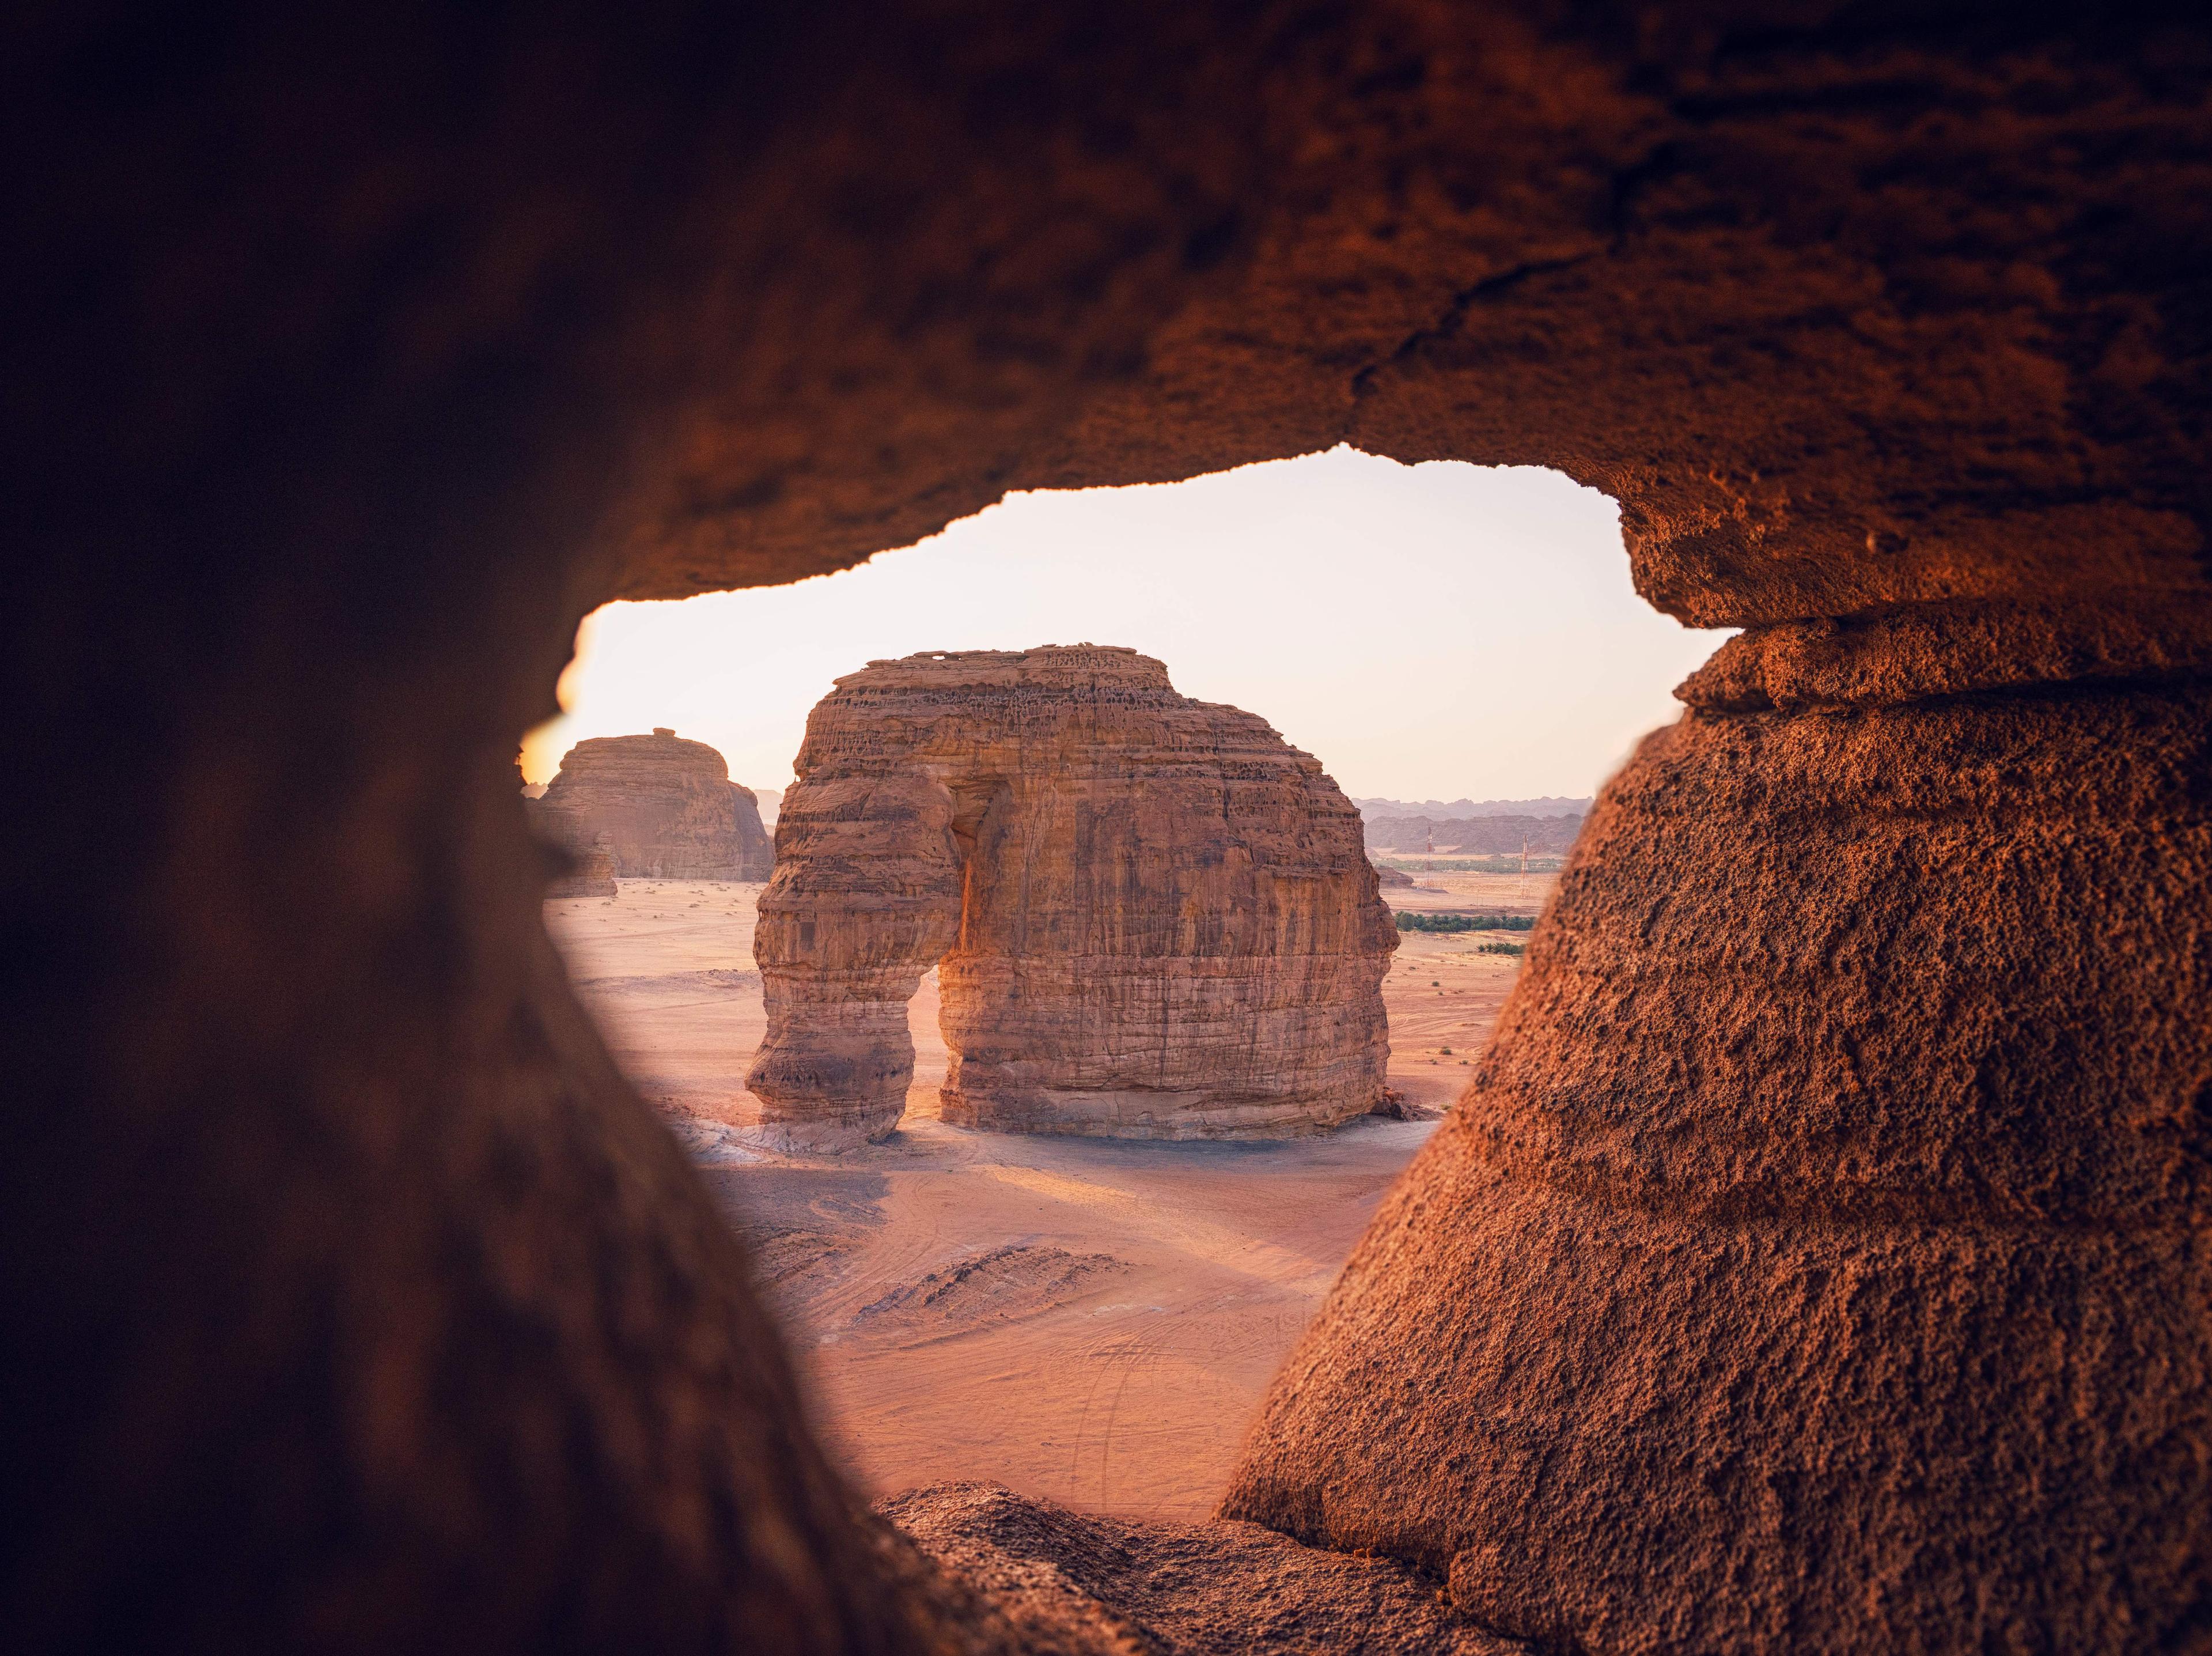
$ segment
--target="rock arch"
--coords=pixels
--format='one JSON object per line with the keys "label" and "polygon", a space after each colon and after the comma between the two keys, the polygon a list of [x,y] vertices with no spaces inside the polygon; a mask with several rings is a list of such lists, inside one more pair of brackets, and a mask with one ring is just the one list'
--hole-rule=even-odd
{"label": "rock arch", "polygon": [[848,674],[814,711],[779,819],[777,874],[761,901],[757,943],[769,1026],[748,1086],[764,1100],[763,1133],[787,1148],[838,1150],[890,1132],[903,1111],[914,1064],[906,1009],[922,971],[940,962],[942,1020],[951,1061],[942,1098],[945,1118],[963,1126],[1145,1138],[1278,1136],[1334,1125],[1369,1111],[1382,1099],[1389,1048],[1379,986],[1398,940],[1363,849],[1358,814],[1314,761],[1251,714],[1177,695],[1162,663],[1125,648],[1085,646],[922,654]]}
{"label": "rock arch", "polygon": [[[12,359],[4,406],[18,535],[0,662],[29,797],[7,861],[5,1312],[28,1362],[6,1374],[1,1612],[27,1643],[113,1647],[1008,1648],[1006,1623],[855,1523],[726,1228],[574,1007],[545,941],[511,758],[591,606],[824,573],[1022,488],[1160,480],[1349,441],[1385,455],[1555,465],[1619,499],[1638,588],[1671,614],[1747,630],[1601,801],[1476,1087],[1383,1214],[1270,1407],[1231,1500],[1298,1536],[1447,1570],[1450,1600],[1478,1622],[1594,1651],[1753,1641],[1960,1651],[2004,1641],[2142,1651],[2200,1640],[2208,1576],[2206,844],[2208,53],[2202,21],[2179,8],[1623,6],[1186,7],[1076,3],[976,21],[933,8],[627,8],[621,21],[368,9],[150,32],[81,8],[10,17],[9,106],[41,142],[10,178]],[[1444,1292],[1494,1294],[1506,1320],[1408,1333]],[[1701,1019],[1668,946],[1719,972],[1725,1016]],[[1509,1370],[1497,1341],[1518,1328],[1575,1355]],[[1093,1604],[1063,1641],[1130,1635]],[[1178,1542],[1196,1596],[1220,1551]]]}

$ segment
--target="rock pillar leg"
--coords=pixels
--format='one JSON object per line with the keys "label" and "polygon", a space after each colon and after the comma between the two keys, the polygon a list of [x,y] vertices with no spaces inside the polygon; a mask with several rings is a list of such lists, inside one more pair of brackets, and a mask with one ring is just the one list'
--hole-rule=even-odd
{"label": "rock pillar leg", "polygon": [[944,785],[917,771],[885,776],[823,782],[792,794],[778,819],[776,872],[760,900],[754,953],[763,977],[769,1028],[747,1081],[764,1108],[757,1136],[773,1148],[835,1152],[883,1137],[894,1129],[903,1110],[915,1062],[906,1011],[921,978],[956,938],[961,915],[961,862],[951,831],[953,801]]}
{"label": "rock pillar leg", "polygon": [[1393,1193],[1268,1397],[1223,1510],[1325,1545],[1379,1549],[1435,1568],[1460,1606],[1499,1630],[1584,1651],[2165,1649],[2203,1612],[2212,1529],[2212,687],[2185,678],[2156,688],[2069,685],[1884,701],[1698,709],[1652,739],[1603,793],[1470,1091]]}

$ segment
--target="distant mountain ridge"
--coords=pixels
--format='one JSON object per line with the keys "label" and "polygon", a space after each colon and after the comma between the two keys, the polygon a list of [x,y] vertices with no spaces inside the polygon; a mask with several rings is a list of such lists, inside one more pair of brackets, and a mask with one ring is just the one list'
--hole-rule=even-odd
{"label": "distant mountain ridge", "polygon": [[1407,801],[1380,798],[1353,798],[1352,801],[1367,821],[1401,818],[1458,819],[1508,816],[1540,818],[1587,815],[1594,802],[1593,797],[1547,796],[1535,799],[1476,801],[1466,799],[1446,802],[1434,801]]}
{"label": "distant mountain ridge", "polygon": [[1419,816],[1372,819],[1363,825],[1368,849],[1412,852],[1453,852],[1474,855],[1509,855],[1523,851],[1559,855],[1571,848],[1585,819],[1579,814],[1565,813],[1548,816],[1514,815],[1446,818]]}

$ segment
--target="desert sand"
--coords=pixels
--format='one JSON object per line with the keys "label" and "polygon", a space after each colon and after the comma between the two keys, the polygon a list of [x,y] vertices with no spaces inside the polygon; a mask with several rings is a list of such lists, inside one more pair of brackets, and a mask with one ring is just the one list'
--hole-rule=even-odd
{"label": "desert sand", "polygon": [[[757,884],[623,880],[618,898],[558,899],[544,905],[549,926],[617,1059],[646,1097],[666,1112],[753,1248],[759,1275],[786,1319],[823,1427],[856,1482],[872,1496],[947,1477],[983,1477],[1083,1509],[1126,1517],[1188,1519],[1212,1510],[1264,1385],[1310,1317],[1389,1184],[1435,1124],[1365,1117],[1329,1134],[1273,1142],[1134,1142],[965,1131],[939,1120],[936,1094],[945,1068],[933,971],[909,1008],[917,1060],[906,1118],[887,1142],[831,1158],[768,1155],[737,1141],[759,1112],[743,1082],[766,1025],[751,947]],[[1415,1104],[1440,1111],[1455,1098],[1520,965],[1517,958],[1477,953],[1474,936],[1406,934],[1383,989],[1393,1038],[1389,1084]],[[1420,875],[1421,887],[1389,892],[1394,907],[1537,910],[1551,876]]]}

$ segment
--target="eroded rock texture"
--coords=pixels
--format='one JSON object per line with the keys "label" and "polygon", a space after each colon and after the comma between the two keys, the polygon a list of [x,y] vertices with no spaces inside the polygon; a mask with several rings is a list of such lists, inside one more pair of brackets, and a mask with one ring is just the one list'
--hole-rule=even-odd
{"label": "eroded rock texture", "polygon": [[530,814],[542,833],[585,860],[603,845],[617,877],[717,880],[766,880],[775,855],[751,790],[730,780],[723,756],[708,745],[680,738],[671,729],[657,728],[649,735],[586,739],[565,753],[559,771]]}
{"label": "eroded rock texture", "polygon": [[1435,1580],[1393,1560],[1309,1549],[1256,1525],[1147,1525],[1079,1513],[992,1485],[962,1482],[906,1492],[881,1502],[877,1510],[1017,1629],[1025,1652],[1110,1653],[1112,1656],[1210,1656],[1226,1652],[1265,1653],[1265,1656],[1523,1656],[1528,1647],[1494,1635],[1454,1609]]}
{"label": "eroded rock texture", "polygon": [[765,1130],[792,1144],[838,1148],[890,1132],[902,1111],[914,1060],[905,1009],[924,969],[939,963],[942,1024],[951,1062],[942,1097],[945,1120],[988,1129],[1167,1138],[1278,1135],[1329,1126],[1370,1111],[1382,1091],[1389,1048],[1379,986],[1398,940],[1362,848],[1358,814],[1316,763],[1250,713],[1180,696],[1160,662],[1126,649],[1087,646],[914,655],[846,676],[814,711],[778,821],[776,876],[762,897],[757,941],[769,1028],[748,1085],[766,1104]]}
{"label": "eroded rock texture", "polygon": [[2202,1364],[2207,875],[2185,732],[2211,671],[2211,60],[2200,7],[1366,4],[700,7],[647,0],[622,9],[298,8],[144,21],[97,7],[12,8],[0,70],[24,145],[7,192],[5,436],[14,536],[0,661],[13,782],[38,799],[0,868],[9,1155],[0,1162],[0,1321],[33,1360],[0,1367],[0,1624],[31,1648],[864,1652],[1007,1647],[982,1611],[854,1520],[736,1243],[663,1129],[609,1063],[550,952],[510,761],[594,604],[817,575],[919,537],[1015,488],[1155,481],[1348,441],[1393,457],[1553,465],[1620,499],[1633,578],[1668,613],[1751,629],[1701,676],[1696,718],[1642,756],[1598,815],[1477,1092],[1406,1181],[1272,1406],[1236,1498],[1301,1532],[1448,1565],[1462,1605],[1597,1653],[1705,1636],[1816,1647],[2187,1649],[2212,1598]]}
{"label": "eroded rock texture", "polygon": [[2212,947],[2202,919],[2212,849],[2212,694],[2203,683],[1735,715],[1702,708],[1652,737],[1604,792],[1468,1094],[1385,1205],[1267,1403],[1224,1509],[1330,1547],[1380,1549],[1448,1574],[1453,1600],[1490,1626],[1595,1651],[1771,1650],[1779,1628],[1818,1628],[1827,1648],[2148,1647],[2128,1626],[2148,1605],[2175,1626],[2202,1580],[2212,1416],[2212,1261],[2202,1243],[2212,1129]]}

